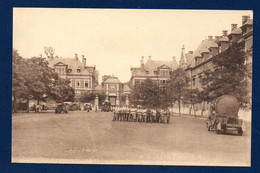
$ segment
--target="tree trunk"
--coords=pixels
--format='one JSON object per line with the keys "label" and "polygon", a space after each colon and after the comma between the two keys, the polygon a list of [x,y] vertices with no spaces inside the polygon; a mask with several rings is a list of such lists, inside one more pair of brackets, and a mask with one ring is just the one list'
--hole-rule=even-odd
{"label": "tree trunk", "polygon": [[27,99],[27,104],[28,102],[27,107],[27,113],[29,113],[29,99]]}
{"label": "tree trunk", "polygon": [[179,98],[178,102],[179,112],[179,116],[181,116],[181,105],[180,104],[181,102]]}
{"label": "tree trunk", "polygon": [[192,107],[193,105],[194,115],[196,119],[196,113],[194,103],[193,102]]}

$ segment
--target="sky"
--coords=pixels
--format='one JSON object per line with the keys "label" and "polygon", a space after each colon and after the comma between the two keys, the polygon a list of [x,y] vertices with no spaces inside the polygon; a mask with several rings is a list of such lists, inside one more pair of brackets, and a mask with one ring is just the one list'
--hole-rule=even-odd
{"label": "sky", "polygon": [[52,46],[55,50],[55,55],[65,58],[74,58],[76,52],[80,58],[83,54],[87,59],[87,65],[95,65],[100,74],[99,79],[100,81],[103,75],[116,75],[122,83],[130,80],[131,76],[130,68],[140,66],[141,57],[144,56],[145,62],[150,55],[152,60],[166,60],[170,61],[174,55],[179,63],[182,47],[185,46],[185,52],[194,51],[198,46],[202,40],[207,39],[208,36],[218,36],[222,35],[222,30],[227,30],[230,34],[231,24],[238,24],[239,28],[242,23],[242,15],[249,15],[253,18],[253,11],[240,11],[188,10],[165,10],[121,9],[98,9],[32,8],[13,8],[13,48],[17,49],[20,55],[25,58],[42,55],[45,56],[44,49],[45,46]]}

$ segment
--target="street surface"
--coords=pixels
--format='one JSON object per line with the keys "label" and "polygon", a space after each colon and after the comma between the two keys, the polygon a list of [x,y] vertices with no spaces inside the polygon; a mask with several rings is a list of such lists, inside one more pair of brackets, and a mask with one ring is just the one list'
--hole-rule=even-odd
{"label": "street surface", "polygon": [[246,123],[246,127],[247,131],[241,136],[226,134],[217,134],[212,131],[207,131],[205,124],[205,119],[183,116],[171,116],[171,120],[170,124],[153,123],[127,122],[111,121],[113,116],[111,112],[107,113],[101,112],[97,113],[93,112],[78,111],[67,114],[43,113],[18,113],[13,115],[12,121],[12,163],[58,163],[81,164],[136,164],[169,165],[186,165],[229,166],[250,166],[251,144],[251,128],[250,123]]}

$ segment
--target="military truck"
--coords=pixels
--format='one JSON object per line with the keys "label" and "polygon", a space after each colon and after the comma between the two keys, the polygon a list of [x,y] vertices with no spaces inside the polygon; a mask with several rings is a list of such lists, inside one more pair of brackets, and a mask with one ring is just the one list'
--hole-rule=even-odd
{"label": "military truck", "polygon": [[208,130],[208,131],[213,130],[215,130],[217,134],[236,131],[238,135],[242,135],[245,130],[245,126],[244,125],[243,120],[238,118],[239,104],[237,100],[234,96],[228,95],[224,95],[218,98],[212,103],[209,115],[206,121],[206,126]]}

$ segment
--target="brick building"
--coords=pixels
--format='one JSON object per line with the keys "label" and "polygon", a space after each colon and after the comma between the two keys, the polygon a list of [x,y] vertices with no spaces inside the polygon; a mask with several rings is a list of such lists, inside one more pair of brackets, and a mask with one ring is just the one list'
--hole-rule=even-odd
{"label": "brick building", "polygon": [[52,57],[48,58],[49,65],[54,68],[57,73],[63,78],[69,79],[71,81],[70,85],[75,89],[75,94],[76,98],[80,96],[83,93],[87,91],[93,91],[95,88],[97,84],[98,76],[95,66],[88,66],[86,62],[86,58],[82,54],[82,60],[80,61],[76,53],[74,58],[66,58]]}
{"label": "brick building", "polygon": [[[250,68],[252,72],[252,53],[253,49],[252,45],[253,41],[253,20],[248,16],[242,16],[242,26],[238,28],[236,24],[231,24],[231,31],[229,35],[227,30],[222,30],[222,36],[215,36],[214,40],[213,37],[209,35],[208,39],[203,40],[200,44],[195,51],[190,51],[189,53],[185,54],[185,58],[187,63],[185,69],[187,73],[192,79],[190,86],[191,89],[195,89],[202,90],[202,86],[200,82],[200,78],[202,77],[204,70],[209,69],[213,70],[213,66],[212,61],[213,57],[221,55],[221,52],[225,51],[233,43],[237,43],[242,46],[243,46],[245,51],[247,55],[247,59],[246,63],[249,64],[249,68]],[[195,110],[209,110],[209,105],[203,101],[201,104],[195,104]],[[248,85],[249,96],[252,97],[252,82],[250,78]]]}
{"label": "brick building", "polygon": [[[97,86],[95,90],[98,92],[104,92],[106,96],[105,102],[106,101],[110,102],[112,106],[125,106],[123,105],[129,106],[129,100],[128,96],[130,93],[130,89],[128,85],[121,82],[118,78],[113,75],[111,76],[107,76],[107,74],[105,80],[103,77],[103,80],[101,84]],[[121,98],[125,97],[124,98],[124,99]]]}
{"label": "brick building", "polygon": [[148,62],[144,63],[144,58],[143,56],[140,62],[140,67],[132,67],[131,69],[131,73],[130,86],[136,85],[134,84],[140,82],[141,82],[148,78],[154,81],[159,83],[160,85],[161,90],[165,90],[167,81],[168,80],[170,79],[170,73],[174,70],[178,68],[178,65],[174,56],[171,61],[167,61],[153,60],[152,61],[151,56],[149,56],[147,61]]}

